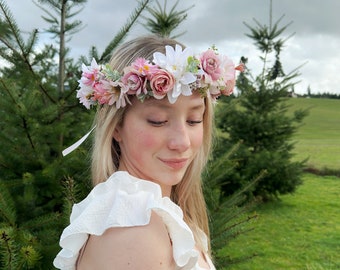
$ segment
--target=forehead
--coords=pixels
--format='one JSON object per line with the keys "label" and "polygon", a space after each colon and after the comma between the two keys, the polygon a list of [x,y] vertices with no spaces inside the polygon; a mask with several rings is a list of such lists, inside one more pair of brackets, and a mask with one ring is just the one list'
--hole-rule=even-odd
{"label": "forehead", "polygon": [[186,96],[180,95],[177,99],[175,103],[171,104],[168,100],[168,98],[164,97],[163,99],[159,99],[151,98],[144,100],[143,102],[138,100],[135,97],[132,102],[131,109],[136,109],[136,110],[140,109],[151,108],[158,108],[166,110],[170,110],[186,109],[191,110],[200,109],[204,109],[205,105],[205,99],[203,98],[198,94],[192,94],[194,95]]}

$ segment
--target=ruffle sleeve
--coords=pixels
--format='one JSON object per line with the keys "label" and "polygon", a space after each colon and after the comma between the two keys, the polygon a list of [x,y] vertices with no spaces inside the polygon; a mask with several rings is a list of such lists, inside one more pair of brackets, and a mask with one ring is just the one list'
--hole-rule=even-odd
{"label": "ruffle sleeve", "polygon": [[115,173],[106,181],[97,185],[93,189],[85,199],[79,203],[73,206],[70,218],[70,225],[64,229],[60,239],[60,245],[62,249],[58,254],[54,260],[54,266],[63,270],[72,270],[76,269],[76,263],[80,250],[86,242],[90,234],[95,235],[102,235],[108,228],[142,226],[150,223],[151,211],[156,212],[162,219],[166,226],[173,244],[173,254],[177,269],[188,270],[197,269],[198,253],[195,249],[195,242],[192,232],[186,223],[184,223],[182,210],[167,197],[162,197],[160,186],[150,181],[141,180],[130,175],[126,172],[119,171]]}

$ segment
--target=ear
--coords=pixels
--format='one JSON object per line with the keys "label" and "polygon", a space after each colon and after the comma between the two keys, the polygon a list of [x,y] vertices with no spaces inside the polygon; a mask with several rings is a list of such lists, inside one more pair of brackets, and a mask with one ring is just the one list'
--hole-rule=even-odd
{"label": "ear", "polygon": [[117,126],[114,131],[113,134],[113,138],[118,142],[120,142],[122,140],[120,132],[120,128]]}

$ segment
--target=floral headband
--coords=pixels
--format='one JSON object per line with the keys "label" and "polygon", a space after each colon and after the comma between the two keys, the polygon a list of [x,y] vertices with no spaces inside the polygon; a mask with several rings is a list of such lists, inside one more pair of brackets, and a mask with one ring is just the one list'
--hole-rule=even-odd
{"label": "floral headband", "polygon": [[[190,48],[182,49],[181,45],[176,45],[175,49],[170,46],[165,46],[166,53],[154,52],[152,62],[144,58],[138,58],[129,66],[123,69],[123,75],[117,71],[112,69],[110,65],[101,66],[93,59],[90,66],[82,65],[82,76],[79,81],[79,90],[77,90],[77,96],[82,104],[88,109],[95,105],[101,104],[115,105],[117,109],[124,107],[131,102],[128,98],[135,95],[139,100],[143,101],[147,98],[152,97],[156,99],[163,99],[166,95],[170,103],[175,103],[177,99],[181,94],[185,96],[192,95],[192,91],[198,91],[204,97],[210,94],[214,101],[220,95],[230,95],[233,91],[235,84],[235,74],[236,70],[243,71],[245,65],[241,64],[235,67],[234,63],[227,56],[218,54],[216,48],[209,49],[198,56],[194,56]],[[64,156],[70,153],[82,144],[90,134],[94,128],[75,143],[62,152]]]}
{"label": "floral headband", "polygon": [[157,99],[163,99],[166,95],[170,103],[175,103],[179,95],[190,96],[194,90],[198,91],[204,97],[209,93],[214,99],[218,96],[231,94],[235,85],[235,70],[243,71],[243,65],[235,66],[233,62],[227,56],[218,54],[215,48],[207,50],[198,56],[194,56],[190,48],[182,49],[181,45],[176,45],[175,49],[170,46],[165,46],[166,53],[154,52],[152,62],[144,58],[138,58],[129,66],[123,69],[123,75],[117,71],[112,69],[109,64],[101,66],[93,59],[90,66],[82,65],[82,76],[79,82],[79,89],[77,92],[77,96],[82,104],[88,109],[94,105],[102,104],[115,105],[117,109],[130,104],[129,97],[135,95],[138,99],[142,101],[150,97]]}

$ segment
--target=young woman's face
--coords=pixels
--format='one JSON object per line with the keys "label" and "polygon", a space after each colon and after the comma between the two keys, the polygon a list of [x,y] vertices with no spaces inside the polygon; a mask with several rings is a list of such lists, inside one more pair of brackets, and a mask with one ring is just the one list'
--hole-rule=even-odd
{"label": "young woman's face", "polygon": [[134,100],[133,105],[129,105],[122,125],[115,130],[114,137],[119,143],[121,151],[121,156],[119,170],[126,170],[133,176],[158,183],[161,187],[164,196],[170,196],[172,186],[178,184],[182,179],[189,165],[197,154],[202,144],[203,138],[203,116],[205,109],[204,99],[197,94],[186,96],[181,95],[174,104],[170,104],[166,98],[158,100],[152,98],[142,102]]}

